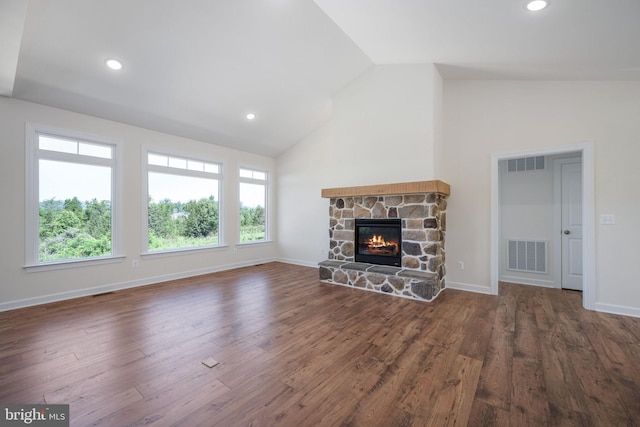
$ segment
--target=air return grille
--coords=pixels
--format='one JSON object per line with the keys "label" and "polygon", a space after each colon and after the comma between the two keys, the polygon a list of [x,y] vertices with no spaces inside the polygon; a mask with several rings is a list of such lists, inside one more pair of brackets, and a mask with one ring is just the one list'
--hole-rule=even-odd
{"label": "air return grille", "polygon": [[534,157],[527,157],[512,159],[507,160],[507,172],[521,172],[541,170],[545,170],[545,156],[538,156]]}
{"label": "air return grille", "polygon": [[510,270],[539,273],[547,273],[547,241],[507,240],[507,269]]}

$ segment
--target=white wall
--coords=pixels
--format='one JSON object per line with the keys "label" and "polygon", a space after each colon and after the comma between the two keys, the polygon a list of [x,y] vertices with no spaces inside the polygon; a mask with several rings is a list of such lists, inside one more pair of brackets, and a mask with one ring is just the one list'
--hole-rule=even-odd
{"label": "white wall", "polygon": [[[257,263],[276,258],[276,244],[266,244],[236,247],[238,223],[237,209],[232,202],[237,200],[238,186],[237,174],[238,164],[272,171],[275,179],[275,159],[251,154],[97,118],[0,96],[0,199],[4,203],[0,213],[0,223],[3,227],[0,243],[0,310],[142,284]],[[25,261],[25,122],[36,123],[58,128],[93,134],[124,141],[124,252],[126,259],[120,263],[42,272],[24,272]],[[142,225],[141,166],[142,144],[152,148],[175,150],[181,153],[200,154],[210,156],[223,162],[224,184],[223,191],[229,202],[223,218],[228,247],[213,250],[152,259],[141,259],[142,246],[141,229]],[[138,269],[130,267],[133,258],[141,260]],[[275,208],[272,217],[278,216]]]}
{"label": "white wall", "polygon": [[[513,81],[444,81],[444,143],[442,179],[450,184],[452,189],[447,211],[447,282],[472,285],[488,290],[490,286],[490,161],[492,155],[521,151],[558,148],[588,141],[593,142],[595,149],[595,215],[610,213],[616,214],[616,226],[596,225],[596,309],[640,315],[640,286],[635,285],[637,273],[635,267],[640,256],[640,227],[637,220],[640,209],[637,186],[640,181],[640,170],[637,166],[640,150],[640,82],[535,82]],[[465,270],[455,268],[457,259],[465,262]]]}
{"label": "white wall", "polygon": [[[615,213],[616,225],[596,225],[596,308],[640,315],[640,286],[635,286],[637,261],[640,257],[640,227],[637,222],[640,203],[638,196],[640,141],[640,82],[531,82],[509,81],[444,81],[444,116],[441,173],[434,176],[434,153],[438,153],[437,126],[429,131],[424,122],[432,122],[438,114],[436,87],[439,77],[432,66],[377,66],[352,83],[334,99],[334,119],[278,158],[277,220],[280,258],[312,265],[325,258],[328,241],[328,201],[320,197],[320,188],[422,180],[438,178],[452,185],[447,212],[447,282],[470,285],[480,291],[490,289],[490,162],[492,154],[556,148],[591,140],[595,147],[595,215]],[[0,97],[0,194],[4,207],[0,212],[0,223],[3,227],[0,243],[0,309],[91,292],[113,286],[129,286],[272,259],[276,253],[273,245],[250,246],[233,251],[236,215],[232,210],[225,215],[231,247],[217,251],[142,261],[138,269],[131,269],[131,259],[141,256],[140,146],[177,147],[183,151],[213,155],[224,161],[226,170],[235,170],[238,163],[274,170],[275,160],[57,109]],[[125,140],[125,216],[124,245],[127,258],[123,263],[50,272],[24,273],[24,205],[25,171],[24,122],[28,121]],[[362,147],[385,147],[390,143],[395,151],[384,157],[385,168],[372,167],[373,158],[356,156]],[[237,182],[227,175],[225,190],[229,195],[237,191]],[[455,269],[457,260],[465,260],[465,270]]]}
{"label": "white wall", "polygon": [[[445,81],[442,157],[439,175],[434,175],[433,152],[440,156],[437,145],[431,146],[428,140],[435,134],[425,129],[414,107],[423,108],[426,120],[437,115],[437,93],[420,78],[421,72],[411,66],[376,66],[334,98],[334,118],[328,126],[318,131],[278,158],[278,168],[283,179],[279,186],[279,227],[284,228],[295,221],[296,210],[302,209],[310,219],[304,234],[290,231],[280,233],[281,257],[312,265],[327,257],[319,249],[327,246],[328,206],[319,193],[321,188],[407,181],[438,178],[452,185],[447,212],[447,283],[458,287],[490,293],[490,232],[491,156],[533,150],[557,150],[580,143],[593,142],[595,154],[595,215],[610,213],[616,214],[616,226],[596,225],[596,309],[640,316],[640,286],[635,286],[637,261],[640,257],[640,227],[637,222],[640,205],[637,188],[640,172],[637,163],[640,151],[640,82],[537,82],[515,81]],[[367,164],[377,162],[370,158],[360,159],[355,155],[362,146],[380,147],[390,140],[398,150],[392,155],[384,155],[387,166],[383,174]],[[413,86],[426,96],[433,92],[434,97],[420,107],[420,101],[406,92],[394,92],[394,87],[409,89]],[[457,260],[465,261],[465,270],[457,270]]]}
{"label": "white wall", "polygon": [[409,181],[429,180],[434,178],[434,150],[435,140],[434,119],[441,107],[435,103],[435,93],[440,77],[434,66],[430,64],[412,65],[379,65],[373,67],[333,97],[333,115],[331,121],[334,154],[329,165],[331,173],[325,187],[338,187],[356,185],[368,185]]}
{"label": "white wall", "polygon": [[325,187],[331,175],[331,159],[333,152],[333,143],[331,127],[327,124],[278,157],[278,221],[280,258],[288,262],[311,266],[316,266],[319,261],[327,259],[329,247],[329,200],[321,198],[321,189]]}
{"label": "white wall", "polygon": [[381,65],[373,67],[346,87],[333,98],[333,115],[330,123],[313,133],[278,158],[279,241],[281,258],[305,265],[314,265],[328,257],[329,202],[320,196],[321,189],[326,188],[393,183],[434,179],[435,160],[434,156],[435,146],[440,143],[441,128],[433,123],[442,113],[442,80],[432,64],[413,65]]}

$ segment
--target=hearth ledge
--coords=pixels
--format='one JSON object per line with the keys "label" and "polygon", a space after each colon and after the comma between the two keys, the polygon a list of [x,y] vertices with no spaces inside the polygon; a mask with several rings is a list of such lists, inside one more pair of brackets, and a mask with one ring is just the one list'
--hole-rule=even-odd
{"label": "hearth ledge", "polygon": [[334,260],[326,260],[319,263],[320,272],[320,278],[322,282],[364,289],[384,294],[430,302],[434,300],[444,288],[444,280],[440,281],[436,273],[366,263]]}

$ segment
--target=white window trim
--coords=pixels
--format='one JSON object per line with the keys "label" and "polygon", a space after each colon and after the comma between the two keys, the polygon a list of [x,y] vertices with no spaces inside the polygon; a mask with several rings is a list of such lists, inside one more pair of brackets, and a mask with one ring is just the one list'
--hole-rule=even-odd
{"label": "white window trim", "polygon": [[[121,262],[124,258],[122,250],[122,172],[123,166],[122,141],[117,139],[71,130],[57,128],[45,125],[27,122],[25,126],[26,145],[25,215],[25,263],[24,267],[27,272],[45,271]],[[39,218],[38,211],[39,203],[38,199],[39,191],[39,171],[37,154],[39,139],[38,134],[44,134],[58,137],[114,146],[114,157],[109,162],[112,169],[111,196],[111,246],[112,254],[108,256],[39,262]],[[92,157],[78,155],[83,161],[77,163],[103,165],[104,161]],[[47,153],[47,158],[54,159],[58,156],[55,152]],[[61,160],[69,161],[67,157],[60,156]]]}
{"label": "white window trim", "polygon": [[[224,231],[224,169],[224,162],[198,154],[179,152],[174,150],[156,149],[143,144],[141,157],[142,187],[141,194],[142,198],[141,245],[142,251],[141,256],[145,259],[201,252],[209,252],[213,250],[227,248]],[[218,244],[195,247],[188,247],[176,248],[154,251],[149,251],[148,202],[149,193],[148,184],[149,171],[162,173],[211,179],[214,174],[218,182]],[[217,174],[205,172],[152,165],[148,163],[148,154],[156,154],[192,160],[218,164],[220,169]]]}
{"label": "white window trim", "polygon": [[[238,241],[238,246],[254,246],[266,243],[273,243],[271,236],[271,226],[270,222],[271,214],[270,204],[271,192],[271,171],[267,169],[259,167],[244,165],[239,165],[237,172],[238,184],[237,183],[238,199],[237,213],[238,217],[236,234]],[[258,240],[243,242],[241,242],[240,229],[240,184],[243,183],[265,185],[265,204],[264,208],[265,212],[265,236],[264,240]],[[252,178],[240,177],[240,169],[250,170],[263,173],[265,174],[265,180],[261,180]]]}

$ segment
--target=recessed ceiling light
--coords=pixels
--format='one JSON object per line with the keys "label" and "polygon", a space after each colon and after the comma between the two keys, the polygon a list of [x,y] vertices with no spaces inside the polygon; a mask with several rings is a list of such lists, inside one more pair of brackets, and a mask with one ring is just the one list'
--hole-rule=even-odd
{"label": "recessed ceiling light", "polygon": [[254,113],[248,113],[246,116],[246,117],[248,120],[252,120],[256,117]]}
{"label": "recessed ceiling light", "polygon": [[120,61],[113,59],[107,59],[105,62],[106,66],[111,69],[114,70],[121,70],[123,67],[122,63]]}
{"label": "recessed ceiling light", "polygon": [[547,0],[528,0],[525,5],[526,9],[530,11],[539,11],[545,8],[549,5],[549,1]]}

